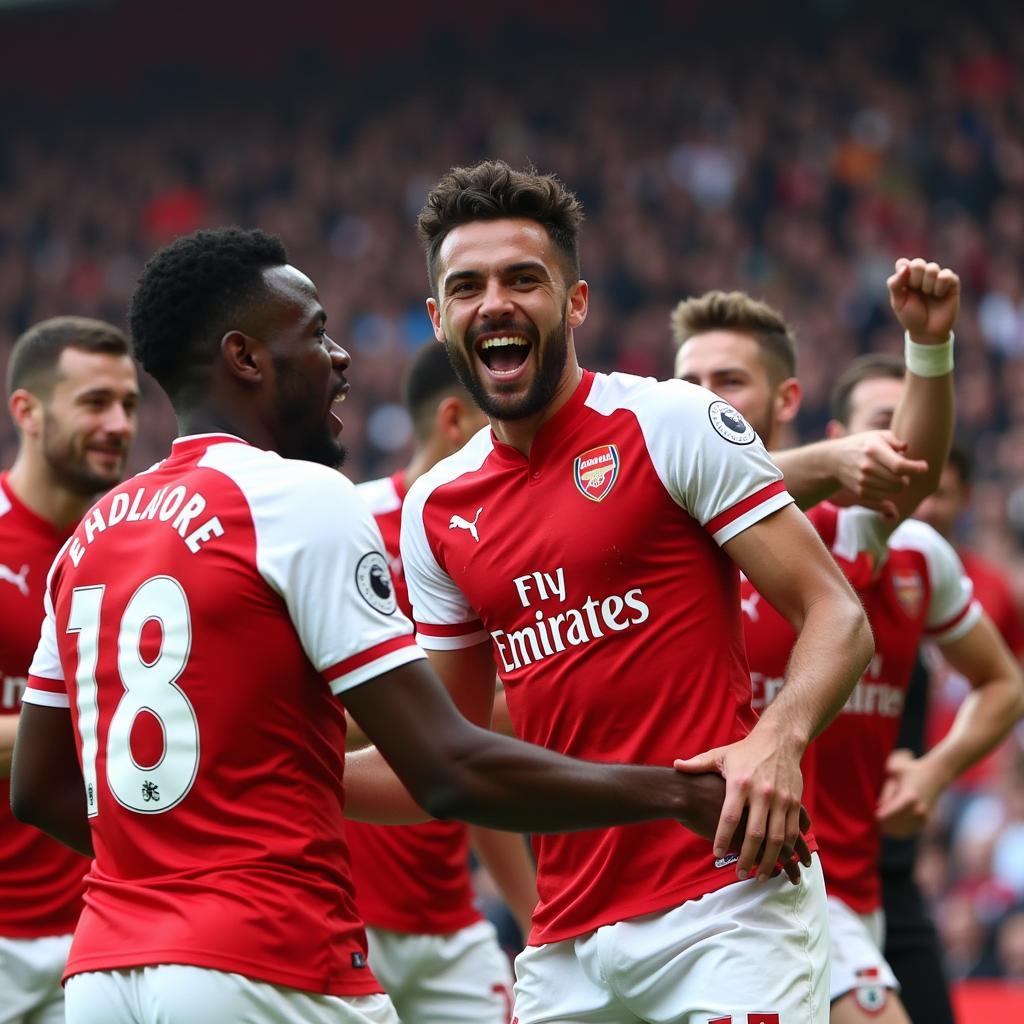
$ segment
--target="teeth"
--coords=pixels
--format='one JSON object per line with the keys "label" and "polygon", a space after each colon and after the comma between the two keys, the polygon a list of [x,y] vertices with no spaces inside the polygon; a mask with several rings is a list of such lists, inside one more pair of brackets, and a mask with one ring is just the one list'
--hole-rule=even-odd
{"label": "teeth", "polygon": [[340,404],[344,402],[347,396],[347,391],[344,391],[334,398],[332,404],[335,405]]}
{"label": "teeth", "polygon": [[516,346],[529,347],[529,342],[524,338],[516,336],[511,337],[498,337],[485,339],[481,344],[481,349],[485,350],[490,348]]}

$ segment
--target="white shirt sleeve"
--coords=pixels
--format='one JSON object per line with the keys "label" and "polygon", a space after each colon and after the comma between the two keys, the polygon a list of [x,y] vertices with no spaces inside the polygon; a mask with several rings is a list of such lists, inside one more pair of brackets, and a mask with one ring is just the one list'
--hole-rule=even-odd
{"label": "white shirt sleeve", "polygon": [[398,609],[382,538],[373,518],[350,481],[337,472],[309,463],[283,459],[251,448],[240,454],[236,446],[213,446],[200,462],[234,477],[249,502],[257,536],[257,566],[264,579],[282,597],[308,658],[337,694],[424,655],[415,645],[411,623]]}
{"label": "white shirt sleeve", "polygon": [[67,545],[65,546],[55,559],[48,575],[44,603],[44,616],[39,641],[29,669],[29,682],[22,696],[23,703],[54,707],[70,708],[70,704],[65,685],[63,669],[60,660],[56,636],[55,613],[51,595],[51,586],[54,570]]}
{"label": "white shirt sleeve", "polygon": [[794,501],[786,490],[781,472],[771,459],[754,430],[736,410],[709,391],[680,380],[655,381],[612,374],[599,394],[587,400],[595,409],[612,408],[618,403],[634,410],[656,471],[672,498],[710,533],[720,546],[761,519]]}
{"label": "white shirt sleeve", "polygon": [[461,591],[448,574],[438,563],[431,548],[424,525],[423,510],[431,489],[426,478],[421,478],[411,488],[403,507],[401,535],[401,555],[417,630],[417,641],[422,647],[432,650],[452,650],[473,646],[489,639],[489,634]]}

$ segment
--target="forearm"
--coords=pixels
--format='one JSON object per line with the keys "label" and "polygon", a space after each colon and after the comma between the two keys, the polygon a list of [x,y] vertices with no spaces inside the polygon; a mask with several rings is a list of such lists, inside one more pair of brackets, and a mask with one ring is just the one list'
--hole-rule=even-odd
{"label": "forearm", "polygon": [[842,597],[826,597],[809,605],[802,623],[796,623],[798,634],[787,668],[784,686],[762,715],[757,727],[772,730],[804,746],[823,730],[841,710],[874,653],[874,645],[870,629],[858,603]]}
{"label": "forearm", "polygon": [[92,839],[87,814],[84,790],[82,786],[62,785],[55,783],[47,793],[45,801],[29,804],[21,799],[14,786],[11,792],[11,803],[14,816],[23,823],[37,828],[67,846],[88,857],[93,857]]}
{"label": "forearm", "polygon": [[822,441],[787,450],[771,452],[772,459],[783,473],[786,487],[800,509],[808,509],[828,498],[841,487],[834,452],[834,442]]}
{"label": "forearm", "polygon": [[524,936],[528,932],[533,911],[538,899],[536,884],[536,870],[524,837],[518,834],[470,826],[470,839],[475,853],[494,881]]}
{"label": "forearm", "polygon": [[433,777],[421,772],[415,783],[424,804],[438,818],[455,818],[490,828],[531,833],[565,832],[669,818],[688,821],[692,781],[667,768],[593,763],[567,758],[545,749],[474,728],[457,746],[453,745],[453,755]]}
{"label": "forearm", "polygon": [[15,714],[0,715],[0,779],[9,778],[11,770],[11,766],[15,737],[17,733],[19,715]]}
{"label": "forearm", "polygon": [[920,377],[908,370],[901,400],[894,413],[891,430],[907,444],[906,458],[927,461],[929,472],[911,477],[905,490],[893,499],[902,517],[910,516],[921,501],[935,490],[948,455],[952,439],[955,419],[953,373],[937,377]]}
{"label": "forearm", "polygon": [[998,745],[1009,733],[1023,712],[1020,681],[1015,678],[992,679],[971,692],[961,705],[949,731],[922,759],[937,780],[940,789],[945,789],[959,776]]}

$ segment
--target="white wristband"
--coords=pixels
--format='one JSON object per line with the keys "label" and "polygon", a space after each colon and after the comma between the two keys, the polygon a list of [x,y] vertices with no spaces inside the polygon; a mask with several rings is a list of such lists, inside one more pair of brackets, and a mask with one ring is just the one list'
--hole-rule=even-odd
{"label": "white wristband", "polygon": [[905,362],[907,370],[917,376],[928,378],[944,376],[952,372],[954,365],[953,349],[954,333],[950,331],[947,341],[937,345],[920,344],[912,341],[909,331],[905,331]]}

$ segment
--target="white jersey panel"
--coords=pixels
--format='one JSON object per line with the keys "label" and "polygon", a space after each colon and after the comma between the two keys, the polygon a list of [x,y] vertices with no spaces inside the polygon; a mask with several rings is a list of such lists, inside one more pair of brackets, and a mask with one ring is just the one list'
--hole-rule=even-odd
{"label": "white jersey panel", "polygon": [[[44,614],[39,641],[29,668],[29,675],[52,680],[64,680],[64,675],[59,656],[56,635],[55,614],[51,594],[53,570],[71,542],[70,537],[60,549],[52,564],[48,573],[44,598]],[[29,687],[23,692],[22,702],[58,707],[71,707],[66,692],[62,695]]]}
{"label": "white jersey panel", "polygon": [[[219,444],[208,449],[198,465],[223,473],[237,485],[248,502],[256,533],[258,571],[271,588],[281,596],[309,660],[322,673],[345,666],[331,681],[332,691],[338,693],[424,655],[413,645],[390,650],[387,643],[411,634],[411,624],[397,608],[380,533],[365,504],[358,498],[354,485],[338,472],[311,463],[289,459],[245,445]],[[358,663],[345,667],[351,658]],[[357,658],[369,653],[368,661]]]}
{"label": "white jersey panel", "polygon": [[596,376],[585,405],[606,416],[618,410],[629,410],[636,416],[655,470],[672,499],[704,527],[711,527],[714,539],[721,545],[773,511],[793,502],[786,490],[773,494],[719,526],[714,521],[760,491],[782,480],[782,475],[754,431],[733,408],[706,389],[680,380],[661,381],[616,373]]}
{"label": "white jersey panel", "polygon": [[391,477],[385,477],[355,485],[357,494],[374,516],[382,515],[394,512],[401,508],[402,502],[396,491]]}
{"label": "white jersey panel", "polygon": [[852,562],[862,551],[871,554],[879,565],[884,560],[888,547],[889,539],[893,532],[878,513],[860,506],[838,507],[835,538],[832,549],[836,556]]}
{"label": "white jersey panel", "polygon": [[[407,495],[403,509],[400,547],[414,618],[418,622],[446,625],[471,622],[479,617],[447,573],[437,562],[426,535],[423,518],[424,508],[432,492],[437,488],[481,467],[493,449],[491,430],[483,428],[458,452],[439,463],[413,483]],[[473,646],[489,639],[489,634],[482,628],[460,636],[444,637],[427,637],[420,633],[417,638],[421,645],[430,649],[453,649]]]}

